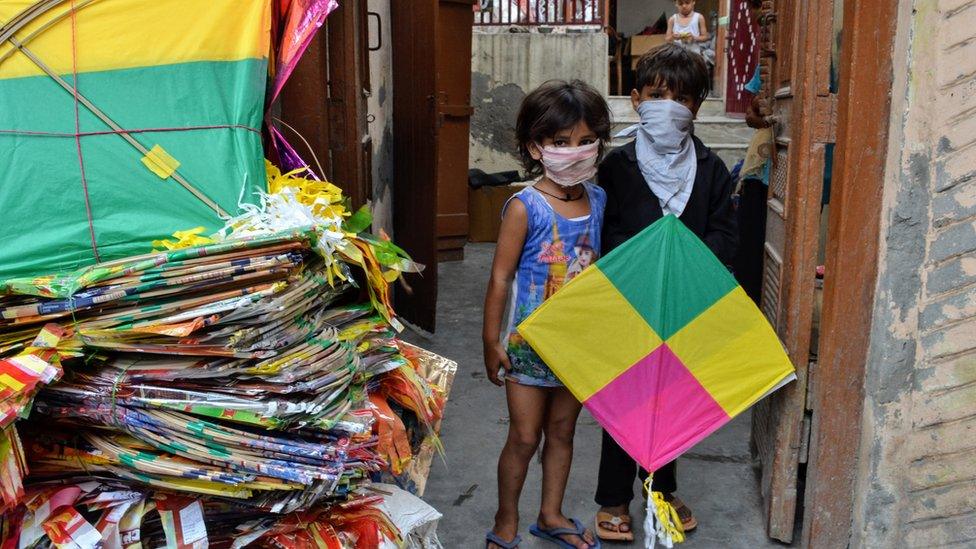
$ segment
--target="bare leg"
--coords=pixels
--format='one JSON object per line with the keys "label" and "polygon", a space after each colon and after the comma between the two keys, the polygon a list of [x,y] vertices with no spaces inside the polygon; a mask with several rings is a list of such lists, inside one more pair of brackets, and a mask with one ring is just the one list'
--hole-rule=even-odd
{"label": "bare leg", "polygon": [[540,441],[548,396],[547,389],[523,385],[508,381],[506,385],[507,399],[510,419],[508,436],[498,462],[498,508],[495,518],[494,532],[504,540],[508,541],[514,538],[518,530],[518,502],[526,476],[529,463]]}
{"label": "bare leg", "polygon": [[[542,458],[543,477],[542,501],[538,521],[539,526],[545,529],[574,527],[573,522],[562,514],[562,505],[573,456],[573,441],[577,419],[582,406],[566,388],[552,389],[544,427],[545,439]],[[567,542],[575,545],[580,548],[587,548],[595,542],[592,532],[587,532],[581,540],[579,536],[560,536]]]}

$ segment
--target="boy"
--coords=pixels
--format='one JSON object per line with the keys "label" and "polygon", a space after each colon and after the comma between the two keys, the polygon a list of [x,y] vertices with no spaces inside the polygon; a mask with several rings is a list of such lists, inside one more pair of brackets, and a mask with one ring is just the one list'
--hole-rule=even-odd
{"label": "boy", "polygon": [[[636,71],[636,88],[631,92],[632,104],[641,116],[641,123],[622,133],[636,136],[636,140],[609,153],[598,169],[598,183],[608,193],[602,238],[603,253],[608,253],[665,215],[675,215],[710,248],[723,263],[730,264],[737,245],[737,231],[731,200],[733,184],[725,164],[692,133],[693,120],[708,93],[709,73],[701,57],[678,45],[665,44],[650,51],[639,60]],[[633,540],[629,510],[637,464],[604,431],[596,501],[601,507],[596,520],[598,534],[602,539],[624,541]],[[690,509],[673,495],[676,490],[675,463],[671,462],[654,473],[653,490],[662,492],[677,510],[686,531],[692,530],[698,525]]]}

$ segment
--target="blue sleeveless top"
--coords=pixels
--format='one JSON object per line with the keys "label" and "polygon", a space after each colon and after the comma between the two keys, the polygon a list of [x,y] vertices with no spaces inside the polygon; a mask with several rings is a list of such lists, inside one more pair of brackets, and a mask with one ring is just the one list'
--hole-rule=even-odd
{"label": "blue sleeveless top", "polygon": [[600,257],[600,238],[606,199],[605,191],[593,183],[584,183],[590,205],[590,215],[573,219],[567,219],[556,213],[543,195],[531,185],[515,195],[508,201],[519,199],[527,210],[528,226],[513,288],[507,334],[507,353],[512,366],[507,378],[522,384],[549,387],[563,386],[560,381],[517,331],[517,326],[545,300]]}

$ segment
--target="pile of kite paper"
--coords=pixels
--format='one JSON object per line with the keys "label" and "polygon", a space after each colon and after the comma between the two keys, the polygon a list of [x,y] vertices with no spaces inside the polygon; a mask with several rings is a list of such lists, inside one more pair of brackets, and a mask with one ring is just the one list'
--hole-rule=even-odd
{"label": "pile of kite paper", "polygon": [[[326,183],[289,178],[307,187],[292,186],[266,196],[263,206],[228,223],[229,237],[217,241],[99,264],[63,275],[9,280],[0,301],[3,402],[3,493],[8,531],[26,547],[45,536],[56,542],[64,534],[80,547],[121,535],[145,539],[160,535],[174,543],[228,540],[268,540],[271,533],[317,524],[325,531],[335,528],[336,502],[378,520],[383,515],[364,511],[377,497],[366,490],[369,478],[385,468],[401,474],[418,446],[409,442],[402,420],[392,409],[403,410],[433,438],[448,388],[426,381],[436,357],[397,341],[387,298],[387,281],[412,265],[392,243],[356,234],[353,224],[365,222],[362,215],[344,216],[337,191]],[[322,204],[323,192],[304,205],[299,197],[310,186],[329,186],[333,224],[261,233],[256,227],[285,208],[314,210]],[[206,518],[206,527],[168,526],[164,510]],[[159,525],[144,518],[151,508],[159,511]]]}
{"label": "pile of kite paper", "polygon": [[[305,170],[284,173],[263,160],[262,125],[273,99],[313,33],[335,4],[334,0],[213,0],[189,10],[181,0],[11,0],[0,3],[0,209],[0,414],[0,544],[5,547],[373,547],[402,536],[371,481],[385,476],[411,487],[421,487],[453,373],[454,363],[399,341],[388,286],[416,266],[391,241],[368,235],[369,211],[352,212],[340,189]],[[289,168],[302,163],[276,130],[267,127],[273,155]],[[410,516],[399,496],[395,515]]]}

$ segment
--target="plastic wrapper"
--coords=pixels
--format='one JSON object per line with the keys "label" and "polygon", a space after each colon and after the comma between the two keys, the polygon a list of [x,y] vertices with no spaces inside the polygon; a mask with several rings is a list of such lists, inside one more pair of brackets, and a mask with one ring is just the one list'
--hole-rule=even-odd
{"label": "plastic wrapper", "polygon": [[271,65],[272,69],[271,88],[267,103],[268,127],[271,137],[271,145],[277,153],[279,163],[289,169],[304,169],[312,173],[308,165],[293,148],[285,137],[270,120],[271,106],[278,97],[285,84],[297,65],[300,58],[329,14],[339,6],[337,0],[275,0],[274,23],[272,37],[272,50],[274,61]]}
{"label": "plastic wrapper", "polygon": [[[399,547],[411,549],[443,549],[437,535],[438,522],[443,517],[439,512],[415,495],[396,486],[379,483],[373,486],[378,490],[382,490],[384,494],[383,502],[378,506],[390,519],[401,535],[402,543]],[[380,544],[381,549],[393,549],[398,547],[393,541],[386,541]]]}
{"label": "plastic wrapper", "polygon": [[[13,365],[28,356],[43,373],[30,392],[10,390],[6,401],[23,404],[10,420],[29,415],[0,437],[0,454],[9,473],[0,477],[7,503],[5,542],[33,536],[65,545],[127,547],[134,538],[195,549],[216,544],[341,547],[376,546],[382,539],[398,540],[397,530],[370,501],[369,482],[387,470],[404,476],[424,442],[434,439],[446,395],[441,387],[429,385],[417,351],[399,342],[388,301],[388,284],[413,264],[393,244],[354,232],[363,222],[363,213],[348,214],[334,188],[279,172],[286,181],[249,214],[228,220],[227,227],[196,246],[184,234],[159,251],[62,274],[13,281],[0,299],[0,329]],[[43,500],[51,489],[73,484],[79,490],[51,516],[38,517],[29,503]],[[309,217],[288,223],[269,222],[281,212],[308,207]],[[289,522],[296,513],[308,520]]]}
{"label": "plastic wrapper", "polygon": [[[369,210],[351,211],[339,187],[318,179],[272,124],[271,105],[336,0],[217,0],[198,10],[173,9],[174,0],[57,1],[12,0],[0,3],[0,22],[8,47],[0,52],[0,140],[9,143],[4,173],[7,215],[0,274],[0,548],[271,547],[371,547],[403,541],[370,483],[394,465],[380,441],[383,437],[369,394],[388,386],[381,398],[398,404],[381,419],[404,435],[397,413],[417,409],[428,428],[438,402],[401,348],[388,286],[404,273],[421,270],[389,238],[368,235]],[[262,135],[273,146],[287,171],[262,161]],[[409,465],[413,438],[402,438],[397,470]]]}

